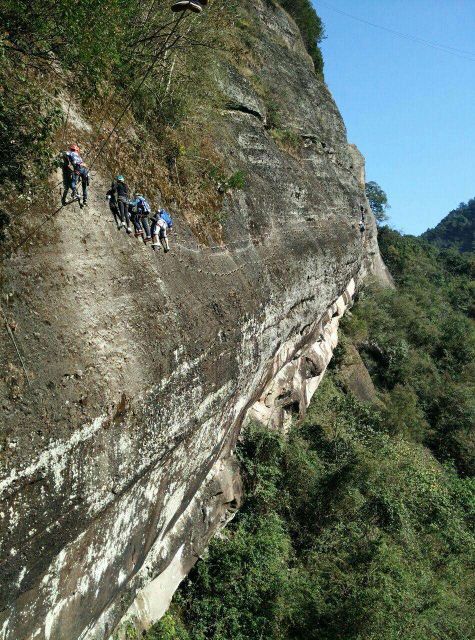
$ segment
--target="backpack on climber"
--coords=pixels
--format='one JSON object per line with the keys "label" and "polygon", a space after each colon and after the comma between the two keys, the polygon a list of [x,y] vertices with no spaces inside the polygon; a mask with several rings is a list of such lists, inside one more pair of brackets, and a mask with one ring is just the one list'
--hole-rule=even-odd
{"label": "backpack on climber", "polygon": [[148,217],[151,212],[151,208],[148,202],[141,193],[136,192],[134,195],[134,199],[129,203],[129,211],[132,216],[132,220],[135,230],[135,237],[141,237],[146,244],[152,240],[148,218]]}
{"label": "backpack on climber", "polygon": [[169,247],[168,232],[172,231],[173,227],[173,221],[171,216],[165,209],[159,209],[151,219],[152,223],[151,229],[152,239],[152,248],[155,250],[159,250],[162,245],[165,253],[169,252],[170,248]]}
{"label": "backpack on climber", "polygon": [[113,181],[111,187],[107,193],[106,196],[109,201],[109,205],[114,217],[118,229],[125,228],[129,235],[132,231],[129,210],[129,189],[127,184],[126,184],[124,176],[118,175]]}

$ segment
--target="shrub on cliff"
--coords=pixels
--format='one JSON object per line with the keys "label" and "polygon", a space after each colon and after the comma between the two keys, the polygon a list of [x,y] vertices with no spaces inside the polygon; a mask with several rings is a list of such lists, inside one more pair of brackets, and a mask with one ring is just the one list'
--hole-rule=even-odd
{"label": "shrub on cliff", "polygon": [[366,196],[370,205],[370,207],[378,223],[381,223],[388,220],[387,210],[391,208],[389,207],[387,195],[377,182],[371,181],[365,184],[365,188]]}
{"label": "shrub on cliff", "polygon": [[44,207],[48,202],[50,192],[49,177],[54,167],[54,156],[55,134],[62,120],[61,113],[50,94],[39,83],[34,81],[32,71],[20,60],[11,68],[9,62],[0,56],[0,147],[2,151],[2,159],[0,165],[0,244],[5,238],[5,230],[13,219],[17,218],[23,225],[32,215],[32,208],[36,199],[40,200]]}

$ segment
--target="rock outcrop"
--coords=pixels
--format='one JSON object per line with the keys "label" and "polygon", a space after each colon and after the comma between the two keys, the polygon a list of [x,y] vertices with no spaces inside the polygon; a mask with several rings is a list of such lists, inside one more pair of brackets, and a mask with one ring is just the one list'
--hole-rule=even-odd
{"label": "rock outcrop", "polygon": [[[295,24],[283,10],[262,0],[245,3],[257,35],[247,71],[222,60],[215,79],[224,97],[215,144],[233,167],[246,173],[246,187],[226,197],[223,243],[206,247],[198,242],[177,211],[172,254],[157,255],[115,230],[104,202],[100,177],[96,177],[88,210],[67,207],[52,221],[47,243],[33,239],[3,265],[2,304],[8,321],[15,322],[15,336],[30,382],[29,386],[7,333],[2,338],[0,361],[3,370],[0,393],[3,430],[0,521],[2,530],[0,639],[7,640],[103,640],[129,618],[144,627],[164,612],[174,590],[214,533],[240,505],[240,486],[232,451],[248,409],[279,426],[291,410],[302,412],[330,358],[338,320],[364,278],[376,265],[381,268],[374,221],[370,218],[363,238],[358,229],[360,205],[365,203],[363,159],[347,142],[344,125],[327,87],[316,77]],[[278,95],[279,123],[272,122],[269,92]],[[285,140],[290,134],[293,147],[286,149]]]}

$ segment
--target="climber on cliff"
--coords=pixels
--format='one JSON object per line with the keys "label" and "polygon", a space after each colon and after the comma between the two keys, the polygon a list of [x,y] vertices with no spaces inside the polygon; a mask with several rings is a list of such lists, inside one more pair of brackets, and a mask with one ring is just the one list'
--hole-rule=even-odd
{"label": "climber on cliff", "polygon": [[[63,191],[61,205],[66,206],[68,191],[71,190],[73,202],[76,199],[80,204],[81,208],[87,204],[87,188],[89,184],[89,172],[84,163],[80,155],[80,149],[76,144],[72,144],[69,149],[62,154]],[[82,205],[77,189],[79,181],[82,183]]]}
{"label": "climber on cliff", "polygon": [[165,253],[169,252],[170,248],[169,249],[168,233],[173,230],[173,223],[171,215],[165,209],[159,209],[151,219],[152,225],[151,224],[152,248],[157,251],[162,245]]}
{"label": "climber on cliff", "polygon": [[141,193],[137,192],[134,195],[134,199],[129,204],[129,211],[132,215],[132,220],[135,230],[135,237],[142,237],[145,244],[152,240],[148,218],[151,212],[150,205]]}
{"label": "climber on cliff", "polygon": [[117,229],[125,228],[129,235],[132,231],[129,210],[129,189],[125,181],[124,176],[118,175],[113,181],[111,187],[106,195],[109,201],[109,205],[117,225]]}
{"label": "climber on cliff", "polygon": [[362,206],[360,206],[361,218],[360,217],[359,229],[361,234],[364,234],[366,228],[365,221],[365,208]]}
{"label": "climber on cliff", "polygon": [[208,4],[208,0],[179,0],[172,5],[172,11],[177,12],[185,11],[190,10],[196,13],[200,13],[204,7]]}

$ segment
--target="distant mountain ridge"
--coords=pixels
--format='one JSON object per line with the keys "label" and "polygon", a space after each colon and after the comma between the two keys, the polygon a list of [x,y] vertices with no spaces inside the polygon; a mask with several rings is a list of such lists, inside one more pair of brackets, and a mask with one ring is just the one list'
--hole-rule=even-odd
{"label": "distant mountain ridge", "polygon": [[452,211],[433,229],[429,229],[420,236],[441,249],[455,248],[462,252],[468,252],[475,251],[475,197],[466,203],[461,203],[456,209]]}

